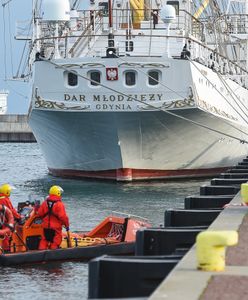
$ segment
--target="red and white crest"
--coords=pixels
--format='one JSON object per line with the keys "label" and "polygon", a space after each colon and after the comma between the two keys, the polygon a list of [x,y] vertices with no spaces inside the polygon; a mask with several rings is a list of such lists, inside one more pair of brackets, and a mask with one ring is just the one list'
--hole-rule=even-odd
{"label": "red and white crest", "polygon": [[106,68],[106,72],[107,80],[114,81],[114,80],[118,80],[118,68]]}

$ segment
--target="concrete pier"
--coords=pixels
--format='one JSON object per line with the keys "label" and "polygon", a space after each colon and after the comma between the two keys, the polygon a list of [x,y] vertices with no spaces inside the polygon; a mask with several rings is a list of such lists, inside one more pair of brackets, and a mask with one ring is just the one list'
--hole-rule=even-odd
{"label": "concrete pier", "polygon": [[[217,218],[211,225],[208,230],[235,230],[239,232],[239,241],[238,245],[227,249],[226,262],[226,266],[225,271],[219,272],[197,271],[196,250],[195,244],[188,253],[183,258],[150,297],[149,300],[162,300],[160,299],[175,300],[187,299],[194,300],[213,300],[220,299],[224,300],[229,299],[235,300],[246,299],[247,293],[246,289],[248,280],[248,256],[247,247],[248,237],[247,233],[248,223],[248,218],[246,217],[248,210],[248,206],[240,206],[241,199],[239,192],[230,203],[233,205],[223,210]],[[242,281],[247,282],[243,290]]]}
{"label": "concrete pier", "polygon": [[0,142],[36,142],[36,140],[33,134],[31,129],[28,124],[27,119],[27,115],[9,115],[3,114],[5,115],[0,115]]}

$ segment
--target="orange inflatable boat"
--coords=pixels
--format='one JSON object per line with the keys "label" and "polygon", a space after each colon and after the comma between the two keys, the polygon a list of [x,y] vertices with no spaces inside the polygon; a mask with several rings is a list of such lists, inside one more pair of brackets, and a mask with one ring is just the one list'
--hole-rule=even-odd
{"label": "orange inflatable boat", "polygon": [[26,264],[41,263],[51,261],[78,260],[87,260],[105,254],[114,255],[133,254],[136,236],[136,231],[145,227],[150,227],[149,223],[139,217],[118,215],[111,215],[106,218],[99,224],[89,232],[63,233],[63,239],[59,249],[53,250],[38,250],[40,240],[43,234],[42,224],[42,220],[35,214],[33,205],[28,202],[19,204],[19,212],[26,216],[24,224],[16,224],[15,229],[9,242],[9,251],[0,253],[0,265],[4,266]]}

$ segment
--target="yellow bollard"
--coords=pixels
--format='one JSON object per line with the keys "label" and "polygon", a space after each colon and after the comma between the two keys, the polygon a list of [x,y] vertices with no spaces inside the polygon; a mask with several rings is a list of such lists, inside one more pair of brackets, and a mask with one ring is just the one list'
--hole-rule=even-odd
{"label": "yellow bollard", "polygon": [[205,231],[198,234],[196,240],[196,248],[198,265],[198,269],[206,271],[223,271],[225,268],[225,252],[226,246],[232,246],[238,244],[238,233],[235,231]]}
{"label": "yellow bollard", "polygon": [[241,196],[242,202],[248,205],[248,183],[245,183],[241,184]]}

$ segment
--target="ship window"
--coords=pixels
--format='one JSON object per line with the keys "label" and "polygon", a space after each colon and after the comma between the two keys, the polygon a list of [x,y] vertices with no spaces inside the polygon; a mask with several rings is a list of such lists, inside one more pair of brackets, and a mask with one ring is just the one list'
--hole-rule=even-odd
{"label": "ship window", "polygon": [[134,86],[136,83],[136,72],[132,71],[129,71],[125,73],[125,84],[128,86]]}
{"label": "ship window", "polygon": [[78,84],[78,76],[76,74],[68,72],[70,73],[67,74],[68,84],[70,86],[77,86]]}
{"label": "ship window", "polygon": [[99,5],[99,9],[101,9],[103,14],[103,16],[108,16],[108,2],[99,2],[98,7]]}
{"label": "ship window", "polygon": [[152,86],[160,84],[159,83],[159,72],[157,71],[149,71],[148,74],[148,81],[149,85],[153,85]]}
{"label": "ship window", "polygon": [[177,17],[179,14],[179,1],[167,1],[166,4],[168,5],[172,5],[175,9]]}
{"label": "ship window", "polygon": [[93,86],[98,86],[100,84],[101,80],[101,73],[98,71],[91,71],[90,74],[90,79],[93,80],[89,83]]}

